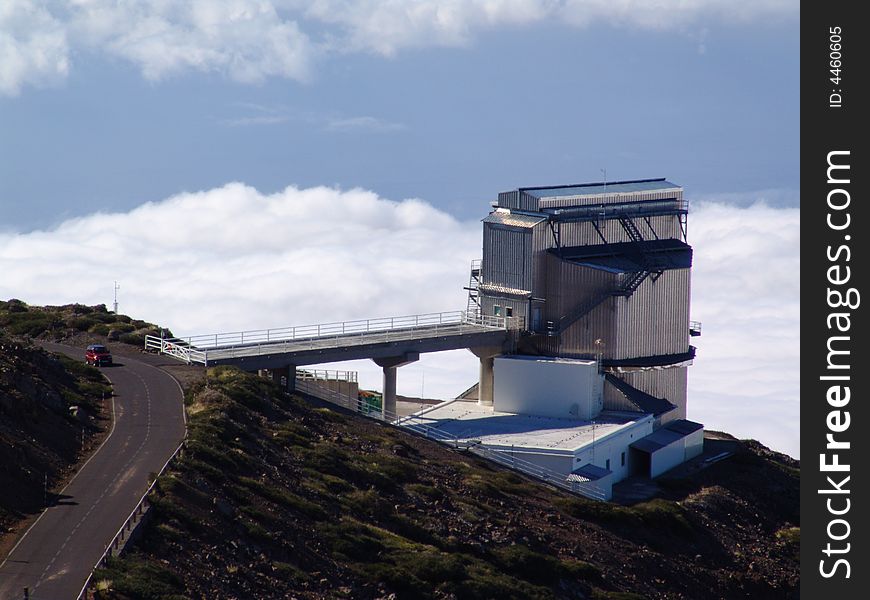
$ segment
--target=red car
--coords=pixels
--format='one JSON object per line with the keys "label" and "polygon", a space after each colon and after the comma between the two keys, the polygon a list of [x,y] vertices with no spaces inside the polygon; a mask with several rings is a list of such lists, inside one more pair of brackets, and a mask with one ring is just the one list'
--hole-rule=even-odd
{"label": "red car", "polygon": [[92,344],[87,347],[85,355],[86,364],[97,366],[112,365],[112,357],[109,350],[106,346],[99,344]]}

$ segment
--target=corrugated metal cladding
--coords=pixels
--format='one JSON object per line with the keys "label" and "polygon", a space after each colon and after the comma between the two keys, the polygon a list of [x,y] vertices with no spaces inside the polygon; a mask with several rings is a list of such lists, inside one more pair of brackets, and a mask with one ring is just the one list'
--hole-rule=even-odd
{"label": "corrugated metal cladding", "polygon": [[611,384],[605,383],[603,390],[603,410],[625,411],[634,412],[638,412],[638,407],[628,400],[624,394]]}
{"label": "corrugated metal cladding", "polygon": [[519,208],[523,210],[534,211],[538,211],[540,206],[540,202],[539,198],[524,192],[520,192],[519,197]]}
{"label": "corrugated metal cladding", "polygon": [[563,316],[594,298],[615,289],[621,279],[622,275],[579,265],[562,260],[551,253],[547,253],[547,307],[545,311],[546,320],[557,321]]}
{"label": "corrugated metal cladding", "polygon": [[[546,302],[543,307],[544,323],[551,321],[556,327],[564,315],[570,314],[573,310],[614,289],[620,280],[621,275],[578,265],[561,260],[551,253],[546,253],[547,275]],[[610,358],[611,349],[604,345],[595,345],[595,340],[607,340],[614,339],[614,306],[617,299],[612,297],[605,300],[586,315],[570,326],[557,337],[553,337],[541,342],[540,350],[550,355],[593,357],[602,352],[602,358]]]}
{"label": "corrugated metal cladding", "polygon": [[494,223],[484,223],[483,240],[483,282],[509,288],[531,291],[531,255],[532,237],[530,229],[504,226]]}
{"label": "corrugated metal cladding", "polygon": [[[667,414],[666,420],[685,418],[686,414],[687,394],[687,366],[659,369],[642,370],[625,373],[619,373],[615,375],[632,386],[656,397],[666,399],[679,408]],[[627,401],[622,393],[611,385],[604,385],[604,408],[612,410],[637,410]]]}
{"label": "corrugated metal cladding", "polygon": [[547,221],[543,221],[532,228],[532,296],[536,298],[544,298],[546,293],[547,271],[547,255],[546,250],[554,246],[555,244],[552,231]]}
{"label": "corrugated metal cladding", "polygon": [[[612,350],[608,341],[614,339],[614,306],[619,298],[609,297],[603,301],[583,317],[572,324],[557,337],[550,338],[546,348],[555,356],[594,358],[600,354],[603,359],[611,358]],[[596,339],[601,342],[596,344]]]}
{"label": "corrugated metal cladding", "polygon": [[615,193],[554,197],[541,197],[539,205],[540,210],[552,208],[617,203],[617,202],[674,199],[683,201],[683,188],[671,188],[673,189],[626,193]]}
{"label": "corrugated metal cladding", "polygon": [[[525,316],[533,331],[544,332],[548,321],[558,327],[560,320],[602,293],[615,291],[625,276],[562,261],[549,250],[557,247],[600,246],[605,244],[595,227],[599,229],[609,244],[633,241],[616,218],[595,222],[551,222],[543,216],[496,211],[484,219],[483,284],[480,289],[484,314],[492,314],[497,305],[502,311],[510,306],[515,316]],[[548,355],[586,357],[602,356],[611,360],[684,353],[688,348],[690,268],[665,271],[655,282],[649,276],[629,298],[610,296],[555,337],[533,336],[534,350]],[[602,193],[604,185],[573,188],[523,189],[499,194],[499,207],[532,211],[574,206],[670,200],[684,208],[682,189],[667,182],[636,182],[638,189],[618,188]],[[664,215],[647,218],[633,218],[634,224],[645,239],[684,239],[679,215]],[[662,383],[673,375],[647,375],[649,385],[635,385],[639,389],[674,402],[685,398],[684,372],[682,386]],[[668,394],[657,393],[663,385]],[[487,284],[504,289],[487,288]]]}
{"label": "corrugated metal cladding", "polygon": [[518,200],[517,200],[519,192],[517,191],[511,191],[507,192],[503,192],[498,194],[498,206],[505,208],[517,208]]}
{"label": "corrugated metal cladding", "polygon": [[507,308],[513,309],[510,316],[526,318],[528,313],[528,301],[520,298],[505,296],[481,296],[481,310],[483,315],[496,315],[495,307],[499,307],[499,316],[508,316]]}
{"label": "corrugated metal cladding", "polygon": [[[630,298],[611,297],[572,324],[556,339],[547,342],[541,349],[553,354],[565,356],[595,356],[602,348],[593,344],[597,338],[603,341],[603,358],[620,359],[683,353],[688,350],[689,294],[689,269],[665,271],[656,282],[648,277]],[[563,261],[549,252],[547,258],[547,283],[543,319],[558,324],[560,318],[604,293],[614,290],[624,276]]]}
{"label": "corrugated metal cladding", "polygon": [[656,281],[648,276],[631,297],[618,299],[614,316],[616,337],[611,358],[619,359],[684,353],[689,349],[689,269],[666,270]]}
{"label": "corrugated metal cladding", "polygon": [[514,191],[498,193],[498,206],[504,208],[517,209],[522,210],[535,211],[539,211],[539,198],[519,190]]}

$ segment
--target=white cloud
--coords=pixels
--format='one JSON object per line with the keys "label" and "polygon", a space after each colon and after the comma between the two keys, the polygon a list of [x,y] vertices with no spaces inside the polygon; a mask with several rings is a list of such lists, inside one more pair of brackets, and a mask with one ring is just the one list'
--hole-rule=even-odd
{"label": "white cloud", "polygon": [[189,71],[216,72],[241,83],[256,83],[275,76],[303,81],[309,78],[318,59],[348,52],[371,52],[388,56],[410,47],[457,46],[470,42],[482,30],[550,22],[580,28],[602,23],[623,27],[662,30],[680,30],[713,21],[746,22],[790,18],[797,14],[798,3],[785,0],[761,0],[753,2],[662,0],[655,2],[640,0],[297,0],[193,0],[189,2],[114,0],[84,0],[35,2],[31,0],[5,0],[0,6],[0,94],[15,95],[25,85],[42,85],[64,80],[73,54],[81,61],[92,51],[136,64],[144,77],[154,81]]}
{"label": "white cloud", "polygon": [[24,85],[47,85],[57,83],[65,78],[69,69],[69,49],[64,25],[52,16],[49,11],[31,0],[4,0],[0,5],[0,94],[16,96]]}
{"label": "white cloud", "polygon": [[758,2],[735,2],[727,0],[688,1],[682,0],[529,0],[318,0],[314,1],[286,0],[283,4],[297,8],[306,6],[305,16],[316,21],[337,26],[341,34],[335,37],[333,47],[347,51],[366,50],[389,56],[404,48],[431,46],[457,46],[467,44],[479,30],[508,26],[521,26],[546,21],[582,28],[595,24],[607,24],[612,26],[659,30],[676,30],[706,20],[741,22],[797,15],[798,3],[787,0],[762,0]]}
{"label": "white cloud", "polygon": [[255,328],[452,309],[463,306],[468,262],[480,253],[478,223],[461,223],[418,199],[392,203],[364,190],[343,191],[322,187],[301,190],[291,187],[270,196],[236,182],[213,190],[174,196],[163,201],[145,204],[127,213],[97,214],[68,221],[52,231],[0,235],[0,297],[19,296],[33,303],[106,302],[106,287],[115,279],[123,284],[121,303],[125,312],[166,324],[179,334],[224,329]]}
{"label": "white cloud", "polygon": [[756,438],[770,446],[795,456],[799,456],[799,291],[799,209],[773,208],[761,203],[743,208],[709,202],[696,204],[689,220],[689,240],[695,248],[692,288],[692,316],[703,323],[703,335],[694,342],[699,348],[695,364],[689,371],[689,416],[738,436]]}
{"label": "white cloud", "polygon": [[304,14],[308,19],[338,27],[338,33],[330,47],[336,51],[370,51],[389,56],[404,48],[432,46],[453,46],[465,44],[478,29],[503,25],[522,25],[540,21],[553,14],[555,3],[534,0],[372,0],[316,0],[312,2],[287,2],[287,4],[305,8]]}
{"label": "white cloud", "polygon": [[258,115],[256,116],[241,117],[221,120],[221,123],[232,127],[237,127],[265,125],[273,125],[285,123],[291,118],[285,115]]}
{"label": "white cloud", "polygon": [[387,121],[371,116],[359,116],[361,117],[341,118],[332,119],[327,122],[326,127],[327,131],[340,132],[357,132],[361,131],[372,132],[386,132],[399,131],[405,128],[403,124]]}
{"label": "white cloud", "polygon": [[[68,221],[52,231],[0,235],[0,298],[18,297],[32,304],[110,303],[115,279],[122,285],[119,300],[122,312],[170,327],[177,334],[186,335],[463,309],[469,262],[481,254],[480,222],[461,222],[420,200],[388,201],[369,191],[292,187],[268,196],[238,182],[204,192],[182,194],[123,213],[93,215]],[[795,456],[798,452],[798,210],[755,205],[744,209],[709,203],[699,205],[690,217],[690,240],[695,246],[692,317],[704,323],[696,365],[690,369],[690,417],[741,436],[752,437]],[[399,393],[447,398],[458,394],[477,379],[477,361],[469,352],[433,354],[400,370]],[[362,386],[380,388],[379,370],[369,361],[340,368],[360,368]]]}
{"label": "white cloud", "polygon": [[220,72],[239,82],[256,83],[275,76],[303,80],[308,77],[312,53],[311,42],[295,21],[281,17],[272,2],[260,0],[195,0],[191,2],[117,2],[106,0],[77,0],[70,12],[69,26],[79,44],[134,62],[148,80],[158,80],[190,69],[207,72]]}
{"label": "white cloud", "polygon": [[756,2],[724,0],[562,0],[556,10],[560,17],[575,25],[585,26],[597,22],[602,22],[617,26],[625,26],[659,30],[672,30],[705,21],[710,22],[722,21],[730,23],[742,23],[767,19],[797,16],[800,4],[791,0],[760,0]]}
{"label": "white cloud", "polygon": [[220,124],[236,127],[241,126],[274,125],[290,122],[302,122],[331,133],[353,133],[357,132],[378,133],[388,133],[402,131],[406,129],[404,124],[369,115],[363,116],[348,116],[332,113],[312,111],[302,111],[286,105],[265,105],[253,103],[236,103],[231,106],[235,112],[239,109],[245,114],[229,118],[219,119]]}

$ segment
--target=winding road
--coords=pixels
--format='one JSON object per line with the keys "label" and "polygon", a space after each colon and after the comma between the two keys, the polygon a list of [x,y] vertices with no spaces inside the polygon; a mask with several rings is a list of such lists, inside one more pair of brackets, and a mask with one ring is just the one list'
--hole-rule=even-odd
{"label": "winding road", "polygon": [[[114,388],[113,408],[114,422],[109,436],[60,493],[57,501],[43,512],[0,565],[0,600],[18,600],[24,598],[24,589],[29,588],[31,600],[73,600],[77,598],[93,567],[148,487],[150,474],[159,471],[183,439],[185,429],[182,391],[175,379],[158,367],[166,358],[145,355],[134,357],[116,355],[116,366],[102,369]],[[84,349],[54,344],[43,344],[46,349],[82,359]]]}

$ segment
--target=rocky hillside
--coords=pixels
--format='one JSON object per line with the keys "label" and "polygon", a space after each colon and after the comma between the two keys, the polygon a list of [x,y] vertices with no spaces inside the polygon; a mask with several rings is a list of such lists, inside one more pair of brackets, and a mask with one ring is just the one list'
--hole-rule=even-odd
{"label": "rocky hillside", "polygon": [[150,323],[133,319],[126,315],[109,312],[105,305],[88,306],[80,304],[74,304],[59,306],[31,306],[18,299],[11,299],[7,301],[0,301],[0,328],[9,335],[58,340],[89,335],[94,336],[94,341],[118,341],[140,347],[144,347],[144,336],[148,334],[159,334],[158,327]]}
{"label": "rocky hillside", "polygon": [[[0,327],[0,547],[5,533],[28,515],[41,511],[44,505],[46,482],[49,492],[47,499],[52,500],[51,490],[59,486],[71,473],[77,461],[96,444],[108,420],[102,410],[102,398],[111,396],[111,389],[97,369],[85,365],[80,361],[47,353],[25,338],[12,336]],[[1,547],[0,556],[6,556]]]}
{"label": "rocky hillside", "polygon": [[38,347],[39,341],[63,340],[83,348],[89,342],[119,341],[141,349],[146,334],[160,332],[156,325],[109,312],[104,305],[31,306],[17,299],[0,302],[0,491],[0,556],[4,556],[16,527],[26,523],[27,517],[41,511],[45,501],[53,499],[52,490],[60,489],[75,470],[76,464],[95,448],[107,432],[108,415],[101,400],[111,397],[111,389],[98,370],[87,366],[80,360],[47,353]]}
{"label": "rocky hillside", "polygon": [[295,397],[285,397],[268,381],[228,368],[217,368],[188,391],[189,439],[185,453],[159,483],[153,497],[152,518],[132,551],[97,573],[98,598],[425,598],[613,598],[796,598],[798,594],[798,463],[752,442],[741,444],[736,455],[684,479],[663,482],[666,497],[630,506],[596,503],[556,491],[476,458],[364,418]]}

